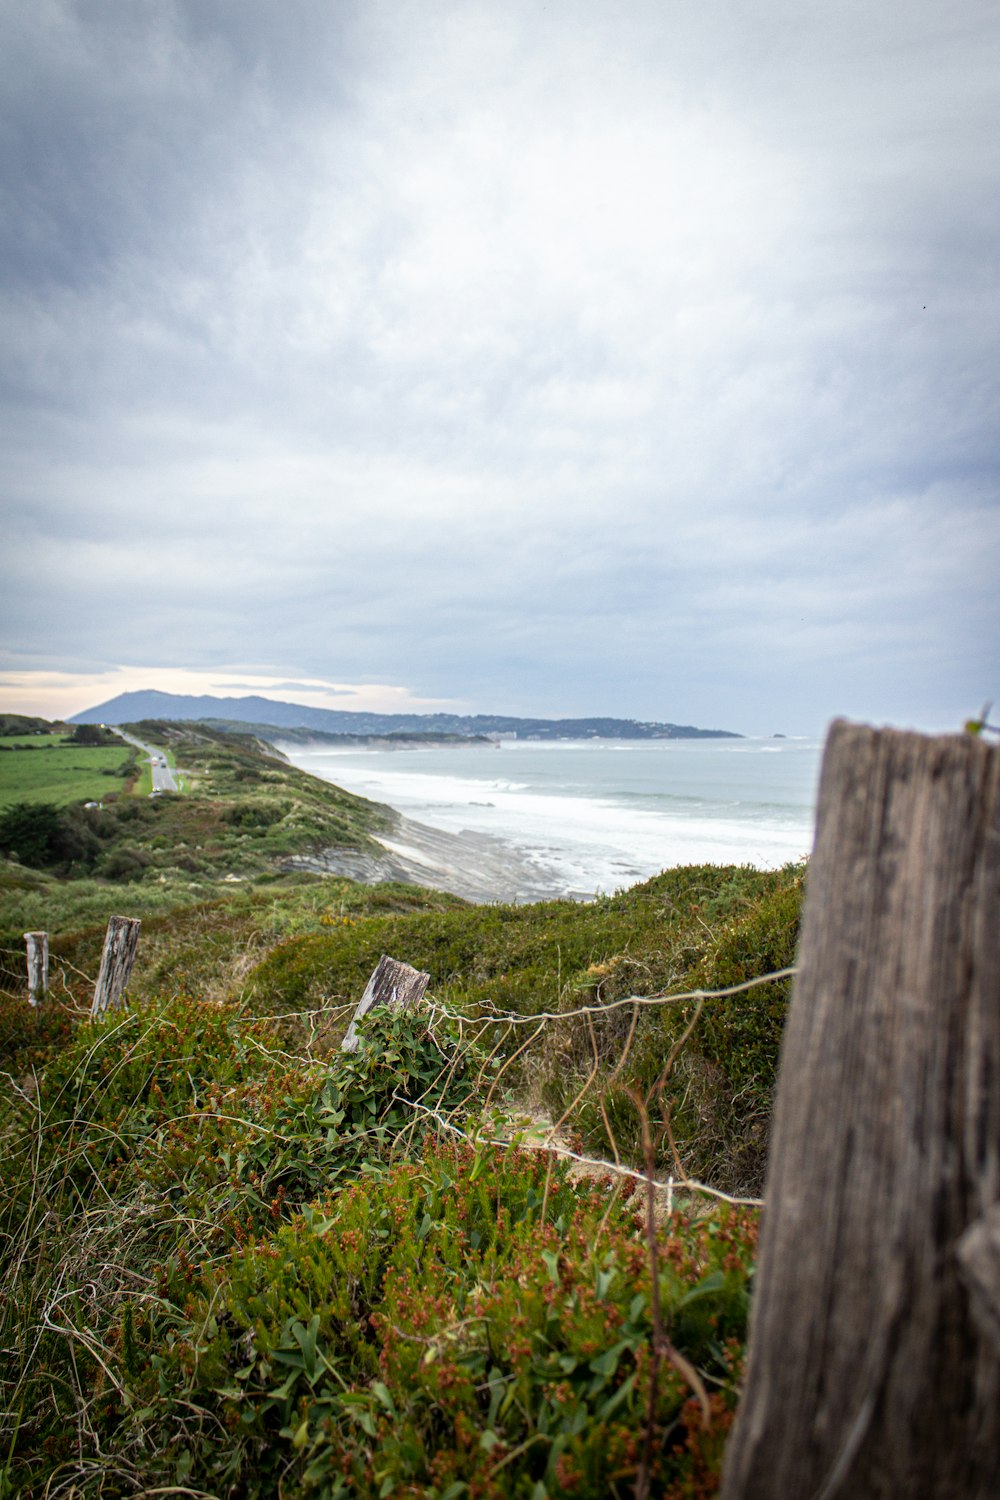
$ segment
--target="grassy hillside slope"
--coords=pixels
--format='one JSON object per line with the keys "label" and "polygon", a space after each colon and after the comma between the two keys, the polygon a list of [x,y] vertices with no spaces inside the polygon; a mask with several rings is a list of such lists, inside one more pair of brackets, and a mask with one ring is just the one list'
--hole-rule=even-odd
{"label": "grassy hillside slope", "polygon": [[[194,786],[190,797],[139,800],[110,843],[149,857],[135,880],[7,865],[4,974],[0,975],[0,1348],[0,1495],[388,1496],[527,1496],[712,1495],[740,1385],[757,1213],[684,1188],[685,1174],[738,1197],[759,1192],[788,980],[700,1003],[689,991],[726,987],[786,967],[794,955],[803,871],[681,868],[599,902],[477,907],[419,888],[281,872],[287,841],[341,834],[363,840],[384,814],[243,745],[146,724],[140,737],[175,749]],[[93,1024],[86,1017],[107,903],[145,918],[129,1008]],[[373,1013],[356,1057],[337,1050],[352,1009],[382,951],[430,971],[428,1004],[409,1016]],[[648,1160],[677,1186],[652,1198],[627,1172],[577,1174],[543,1148],[542,1119],[559,1123],[558,1143],[633,1170]],[[37,1011],[24,1001],[22,923],[53,932],[53,994]],[[183,829],[196,870],[179,870],[168,838]],[[275,809],[281,819],[229,818],[231,808]]]}
{"label": "grassy hillside slope", "polygon": [[60,748],[0,756],[0,791],[21,773],[9,771],[7,763],[27,759],[38,767],[31,799],[19,789],[0,810],[0,945],[10,947],[24,929],[41,928],[58,934],[100,922],[124,906],[137,917],[170,912],[216,898],[237,882],[279,882],[288,879],[283,862],[289,857],[332,847],[365,853],[376,849],[371,836],[391,821],[389,810],[304,774],[253,740],[154,722],[131,726],[141,739],[166,751],[184,773],[185,795],[136,796],[138,769],[133,749],[122,744],[115,750],[73,748],[71,754],[112,757],[129,768],[129,779],[103,782],[102,806],[88,809],[81,804],[89,789],[66,806],[59,779]]}

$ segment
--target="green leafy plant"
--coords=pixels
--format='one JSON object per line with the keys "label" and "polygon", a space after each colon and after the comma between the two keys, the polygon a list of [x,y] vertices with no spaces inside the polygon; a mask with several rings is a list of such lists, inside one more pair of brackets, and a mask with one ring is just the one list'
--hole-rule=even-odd
{"label": "green leafy plant", "polygon": [[[794,955],[803,871],[681,869],[594,903],[475,908],[410,888],[292,877],[230,886],[212,903],[143,881],[129,888],[145,918],[132,1009],[92,1023],[63,1008],[28,1012],[19,934],[57,901],[60,883],[7,865],[18,915],[10,962],[9,1078],[0,1169],[0,1347],[0,1460],[8,1491],[95,1495],[171,1489],[221,1495],[342,1496],[632,1495],[646,1473],[652,1493],[695,1500],[714,1494],[741,1365],[755,1228],[751,1211],[657,1213],[653,1242],[621,1188],[576,1184],[545,1152],[495,1148],[483,1109],[542,1099],[592,1151],[643,1161],[642,1110],[661,1148],[656,1167],[673,1165],[656,1107],[666,1106],[687,1168],[724,1188],[757,1186],[787,993],[785,979],[728,999],[633,1006],[628,998],[718,988],[784,968]],[[432,972],[433,1008],[368,1017],[357,1055],[336,1051],[347,1016],[381,951],[396,952]],[[79,915],[81,931],[53,935],[53,975],[60,994],[87,1000],[103,933],[100,883],[78,881],[61,910]],[[122,847],[167,845],[190,813],[191,860],[217,857],[193,842],[235,831],[206,807],[164,811],[161,800],[114,816]],[[248,789],[223,753],[211,773]]]}
{"label": "green leafy plant", "polygon": [[[628,1201],[603,1189],[581,1189],[543,1155],[428,1142],[422,1159],[314,1205],[274,1235],[253,1241],[208,1274],[176,1266],[164,1282],[161,1309],[143,1323],[146,1364],[131,1393],[142,1423],[167,1422],[180,1450],[160,1472],[162,1481],[228,1487],[250,1494],[314,1495],[631,1495],[640,1456],[640,1432],[649,1404],[651,1318],[648,1256]],[[748,1278],[756,1231],[752,1217],[726,1210],[691,1224],[675,1218],[662,1228],[659,1289],[672,1340],[714,1388],[705,1412],[675,1368],[662,1377],[653,1395],[656,1492],[710,1494],[733,1407],[746,1321]]]}

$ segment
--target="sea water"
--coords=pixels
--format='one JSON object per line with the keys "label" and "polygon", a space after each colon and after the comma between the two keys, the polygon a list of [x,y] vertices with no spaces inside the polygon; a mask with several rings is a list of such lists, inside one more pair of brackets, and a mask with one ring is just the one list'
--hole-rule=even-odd
{"label": "sea water", "polygon": [[747,864],[769,869],[808,856],[812,843],[816,789],[821,747],[817,739],[634,740],[504,741],[499,744],[395,749],[282,746],[293,763],[350,791],[387,804],[420,823],[454,834],[486,834],[506,845],[530,863],[545,894],[585,897],[617,890],[680,863]]}

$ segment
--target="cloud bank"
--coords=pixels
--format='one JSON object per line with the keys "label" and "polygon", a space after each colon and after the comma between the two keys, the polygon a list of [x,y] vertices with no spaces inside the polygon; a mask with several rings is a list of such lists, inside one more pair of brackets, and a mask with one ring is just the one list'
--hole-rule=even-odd
{"label": "cloud bank", "polygon": [[345,707],[449,703],[470,711],[651,717],[755,731],[815,731],[834,713],[955,728],[997,684],[999,231],[997,79],[1000,27],[993,4],[816,7],[766,0],[743,17],[723,3],[374,3],[107,0],[102,6],[38,0],[2,11],[3,122],[0,307],[7,333],[0,416],[5,455],[4,704],[54,672],[80,692],[67,713],[107,695],[99,681],[188,689],[180,682],[318,683]]}

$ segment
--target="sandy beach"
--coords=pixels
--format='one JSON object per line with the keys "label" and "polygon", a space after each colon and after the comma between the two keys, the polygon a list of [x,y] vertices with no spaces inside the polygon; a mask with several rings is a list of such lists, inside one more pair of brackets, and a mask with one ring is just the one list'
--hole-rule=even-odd
{"label": "sandy beach", "polygon": [[308,856],[294,856],[286,861],[286,867],[346,876],[367,884],[395,880],[447,891],[478,904],[493,901],[519,903],[555,898],[565,894],[563,881],[555,870],[550,871],[500,839],[469,830],[458,834],[436,829],[396,813],[392,833],[378,839],[383,856],[333,848]]}

